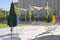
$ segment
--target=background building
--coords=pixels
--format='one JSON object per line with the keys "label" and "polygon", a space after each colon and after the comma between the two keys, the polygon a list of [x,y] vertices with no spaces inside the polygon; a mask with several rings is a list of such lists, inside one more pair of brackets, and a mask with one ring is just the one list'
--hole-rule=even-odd
{"label": "background building", "polygon": [[[50,7],[54,14],[56,14],[60,19],[60,0],[22,0],[18,0],[18,8],[19,6],[21,11],[22,15],[25,15],[26,13],[26,11],[22,10],[21,9],[25,9],[28,10],[29,9],[29,5],[31,5],[32,8],[32,6],[39,7],[46,7],[46,2],[48,1],[48,6]],[[42,15],[44,12],[40,10],[37,10],[33,11],[36,15]],[[38,9],[39,9],[39,8],[38,7]]]}
{"label": "background building", "polygon": [[17,7],[19,7],[18,2],[16,2],[13,4]]}

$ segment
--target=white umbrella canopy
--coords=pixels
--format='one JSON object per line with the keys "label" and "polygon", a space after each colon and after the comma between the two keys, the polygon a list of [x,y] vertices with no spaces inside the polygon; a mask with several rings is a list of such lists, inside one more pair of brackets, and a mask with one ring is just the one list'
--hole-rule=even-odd
{"label": "white umbrella canopy", "polygon": [[20,10],[25,11],[29,10],[28,9],[20,8]]}
{"label": "white umbrella canopy", "polygon": [[32,6],[33,9],[40,10],[44,8],[45,7],[42,7]]}
{"label": "white umbrella canopy", "polygon": [[[31,9],[29,10],[33,10],[32,11],[36,9],[36,10],[40,10],[44,8],[45,7],[41,7],[33,6],[29,8]],[[29,9],[21,8],[20,9],[20,10],[27,11]]]}
{"label": "white umbrella canopy", "polygon": [[51,8],[46,6],[45,9],[48,10],[48,9],[51,10]]}
{"label": "white umbrella canopy", "polygon": [[51,8],[48,6],[48,1],[47,4],[45,8],[47,10]]}
{"label": "white umbrella canopy", "polygon": [[[24,11],[28,11],[28,9],[20,8],[20,10]],[[31,10],[33,11],[34,10],[31,6]]]}

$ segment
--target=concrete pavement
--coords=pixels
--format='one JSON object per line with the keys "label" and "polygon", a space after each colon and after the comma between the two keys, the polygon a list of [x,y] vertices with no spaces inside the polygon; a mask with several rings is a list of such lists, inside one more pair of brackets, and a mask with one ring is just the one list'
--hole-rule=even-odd
{"label": "concrete pavement", "polygon": [[[28,25],[24,27],[17,27],[13,28],[13,33],[19,33],[19,38],[20,36],[21,40],[30,40],[35,38],[36,37],[40,37],[48,35],[60,35],[60,27],[59,25],[56,29],[52,30],[49,29],[54,28],[54,26],[52,25],[48,27],[44,26],[36,26]],[[2,28],[4,29],[0,28],[0,35],[3,35],[10,34],[10,28]],[[50,31],[49,32],[49,30],[50,30]]]}

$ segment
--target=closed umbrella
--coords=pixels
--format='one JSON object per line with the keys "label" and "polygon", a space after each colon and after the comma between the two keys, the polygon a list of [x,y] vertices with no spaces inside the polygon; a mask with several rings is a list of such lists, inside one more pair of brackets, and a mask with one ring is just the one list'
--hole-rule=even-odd
{"label": "closed umbrella", "polygon": [[17,24],[16,20],[17,21],[15,10],[14,11],[14,6],[13,2],[11,3],[10,12],[8,17],[7,24],[10,28],[11,26],[11,40],[12,40],[12,34],[13,26],[14,28]]}
{"label": "closed umbrella", "polygon": [[51,22],[51,19],[49,15],[48,16],[47,21],[48,23]]}

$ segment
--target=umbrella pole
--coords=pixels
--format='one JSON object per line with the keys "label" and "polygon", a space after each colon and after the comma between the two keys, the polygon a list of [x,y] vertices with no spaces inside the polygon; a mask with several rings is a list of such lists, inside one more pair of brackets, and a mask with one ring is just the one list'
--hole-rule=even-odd
{"label": "umbrella pole", "polygon": [[11,40],[12,40],[12,34],[13,28],[11,26]]}

